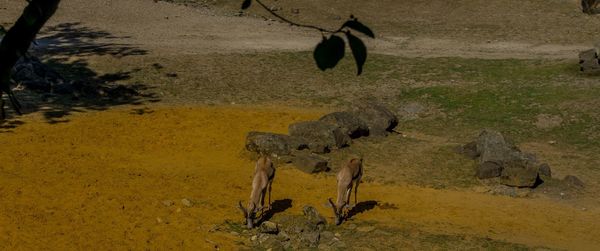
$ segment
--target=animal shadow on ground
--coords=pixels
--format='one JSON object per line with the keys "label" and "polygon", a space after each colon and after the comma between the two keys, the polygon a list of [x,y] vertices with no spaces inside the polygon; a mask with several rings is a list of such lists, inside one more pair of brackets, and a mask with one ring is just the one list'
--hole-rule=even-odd
{"label": "animal shadow on ground", "polygon": [[271,209],[265,212],[260,219],[258,223],[259,226],[262,222],[270,220],[275,214],[283,212],[288,209],[292,207],[292,200],[290,199],[284,199],[280,200],[277,200],[273,201],[271,205]]}
{"label": "animal shadow on ground", "polygon": [[364,201],[357,203],[354,207],[349,210],[346,218],[348,219],[352,218],[355,215],[365,212],[374,208],[377,206],[378,202],[376,201],[371,200],[367,201]]}

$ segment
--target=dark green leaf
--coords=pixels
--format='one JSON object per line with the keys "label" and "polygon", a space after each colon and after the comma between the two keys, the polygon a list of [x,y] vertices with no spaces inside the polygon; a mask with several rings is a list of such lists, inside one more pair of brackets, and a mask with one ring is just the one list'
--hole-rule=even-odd
{"label": "dark green leaf", "polygon": [[349,32],[344,33],[346,34],[351,49],[357,66],[357,75],[360,75],[362,72],[363,66],[366,60],[367,56],[367,49],[363,42],[357,37],[353,35]]}
{"label": "dark green leaf", "polygon": [[244,10],[250,7],[250,6],[252,2],[252,0],[244,0],[244,2],[242,4],[241,9]]}
{"label": "dark green leaf", "polygon": [[325,71],[323,70],[334,68],[340,60],[344,57],[345,49],[345,43],[343,39],[338,36],[332,35],[329,39],[324,37],[322,41],[317,45],[313,53],[314,58],[317,65],[320,70]]}
{"label": "dark green leaf", "polygon": [[346,22],[345,22],[343,26],[343,27],[347,27],[362,33],[372,38],[376,37],[375,36],[372,30],[360,22],[356,20],[350,20]]}

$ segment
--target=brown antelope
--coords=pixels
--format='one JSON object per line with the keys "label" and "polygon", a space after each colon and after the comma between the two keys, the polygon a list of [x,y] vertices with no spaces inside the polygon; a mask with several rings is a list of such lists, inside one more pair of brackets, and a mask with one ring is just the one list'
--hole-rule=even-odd
{"label": "brown antelope", "polygon": [[[341,224],[343,220],[347,216],[343,213],[345,208],[350,208],[357,204],[357,192],[360,181],[362,177],[363,171],[362,158],[353,158],[346,163],[344,163],[341,169],[337,175],[337,200],[335,204],[333,202],[331,198],[328,199],[330,204],[334,211],[335,217],[335,221],[336,225]],[[350,197],[352,190],[354,184],[354,205],[350,206]]]}
{"label": "brown antelope", "polygon": [[597,0],[581,0],[582,10],[584,13],[591,14],[595,14],[599,11],[597,11],[597,6],[598,6],[600,2]]}
{"label": "brown antelope", "polygon": [[264,209],[264,198],[268,189],[268,207],[270,210],[271,200],[271,187],[275,174],[275,168],[270,158],[266,156],[260,156],[256,163],[252,185],[252,190],[248,204],[246,209],[242,205],[242,201],[239,201],[239,209],[243,212],[246,222],[248,228],[253,228],[256,215],[257,212]]}

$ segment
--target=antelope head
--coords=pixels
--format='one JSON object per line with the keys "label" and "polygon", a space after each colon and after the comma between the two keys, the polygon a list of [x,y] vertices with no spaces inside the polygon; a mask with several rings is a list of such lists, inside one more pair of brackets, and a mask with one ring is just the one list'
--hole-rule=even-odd
{"label": "antelope head", "polygon": [[333,202],[331,198],[328,199],[328,200],[330,204],[333,209],[335,217],[335,223],[336,225],[340,225],[344,219],[345,217],[343,210],[345,206],[346,203],[344,202],[340,205],[336,206],[334,202]]}
{"label": "antelope head", "polygon": [[[249,211],[247,208],[244,208],[241,201],[239,201],[239,205],[238,203],[239,208],[243,213],[246,220],[246,224],[248,229],[252,229],[254,227],[254,223],[255,213],[252,207]],[[253,207],[255,207],[254,205],[253,203]]]}

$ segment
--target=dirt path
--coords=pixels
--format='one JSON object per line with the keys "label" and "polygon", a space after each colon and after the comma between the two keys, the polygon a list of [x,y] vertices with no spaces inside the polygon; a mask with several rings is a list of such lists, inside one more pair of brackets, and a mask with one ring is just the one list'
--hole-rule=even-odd
{"label": "dirt path", "polygon": [[[77,24],[80,29],[72,29],[75,34],[85,28],[105,31],[113,36],[95,37],[95,42],[131,45],[144,49],[155,55],[200,55],[208,53],[237,53],[280,50],[290,51],[305,50],[312,50],[321,37],[317,33],[296,28],[278,22],[262,20],[258,18],[223,16],[207,9],[196,9],[163,2],[154,3],[148,0],[103,1],[67,0],[62,2],[60,8],[47,26],[50,27],[66,23]],[[503,41],[492,40],[475,42],[467,39],[430,37],[426,35],[390,33],[380,36],[375,40],[368,40],[368,46],[374,53],[412,57],[464,57],[487,58],[538,58],[567,59],[576,58],[577,52],[591,46],[591,41],[584,44],[554,44],[543,41],[535,42]],[[11,23],[22,9],[23,3],[5,0],[1,0],[0,5],[6,7],[0,10],[0,23]],[[45,41],[51,43],[59,43],[62,41]]]}
{"label": "dirt path", "polygon": [[[294,121],[316,118],[326,111],[276,108],[204,107],[161,107],[139,108],[130,107],[100,112],[91,112],[71,116],[68,123],[49,124],[35,114],[23,119],[24,124],[14,129],[13,133],[0,133],[0,157],[3,161],[0,170],[0,249],[34,249],[49,248],[57,250],[78,249],[151,248],[164,249],[179,246],[193,249],[210,247],[213,241],[231,249],[237,239],[233,235],[208,233],[214,224],[222,223],[226,219],[241,220],[235,205],[238,200],[246,200],[253,164],[241,154],[245,133],[251,130],[285,132],[288,124]],[[395,209],[377,207],[355,216],[354,221],[370,220],[389,226],[410,222],[419,225],[423,230],[435,233],[461,234],[526,244],[578,250],[591,250],[600,244],[600,225],[591,223],[600,219],[600,210],[596,208],[581,209],[543,199],[518,199],[481,194],[468,191],[435,190],[409,186],[392,186],[366,182],[361,189],[361,199],[393,204]],[[311,176],[290,168],[282,167],[274,184],[274,199],[291,199],[294,206],[283,213],[299,214],[303,205],[312,204],[330,217],[324,203],[331,193],[323,192],[323,188],[333,188],[334,179],[327,176]],[[194,204],[188,208],[179,201],[184,198],[191,200]],[[164,200],[174,201],[174,206],[164,206]]]}

